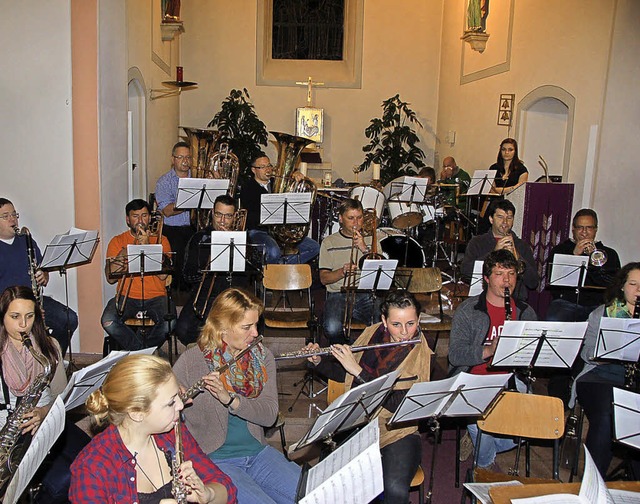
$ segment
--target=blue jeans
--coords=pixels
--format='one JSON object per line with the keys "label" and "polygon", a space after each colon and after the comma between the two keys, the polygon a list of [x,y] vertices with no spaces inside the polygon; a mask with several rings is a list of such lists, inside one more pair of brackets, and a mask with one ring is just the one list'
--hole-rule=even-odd
{"label": "blue jeans", "polygon": [[[144,300],[144,308],[142,300],[128,298],[122,316],[118,315],[114,297],[109,301],[102,314],[101,322],[104,330],[125,350],[137,350],[162,345],[170,331],[164,317],[168,313],[167,306],[167,298],[162,296]],[[125,325],[124,321],[131,318],[135,318],[137,313],[144,309],[149,318],[154,321],[154,326],[148,329],[144,339],[139,332]]]}
{"label": "blue jeans", "polygon": [[[64,357],[69,344],[70,336],[76,331],[78,324],[78,318],[76,313],[72,309],[67,310],[66,306],[50,297],[44,295],[43,300],[43,308],[45,312],[45,323],[51,330],[52,337],[58,341]],[[69,332],[67,332],[67,312],[68,316]]]}
{"label": "blue jeans", "polygon": [[[248,235],[249,241],[254,244],[264,245],[265,249],[266,264],[276,264],[281,262],[282,254],[281,250],[277,242],[268,232],[260,230],[249,230]],[[319,243],[306,236],[298,245],[299,258],[295,255],[286,256],[285,263],[289,264],[300,263],[306,263],[318,256],[320,249]]]}
{"label": "blue jeans", "polygon": [[[343,325],[346,295],[343,293],[329,293],[326,300],[324,310],[324,322],[323,326],[325,335],[331,344],[337,343],[339,344],[348,343],[345,337]],[[356,320],[362,323],[371,324],[373,314],[373,323],[380,321],[380,316],[379,307],[381,302],[379,298],[374,302],[370,295],[365,293],[357,293],[352,314],[352,320]]]}
{"label": "blue jeans", "polygon": [[238,491],[238,504],[294,504],[299,479],[301,472],[301,468],[293,462],[287,461],[281,453],[270,446],[266,446],[257,455],[248,457],[241,457],[219,460],[214,460],[215,464],[228,475],[236,486]]}
{"label": "blue jeans", "polygon": [[[489,467],[495,460],[496,454],[513,449],[517,446],[513,438],[494,436],[483,432],[481,438],[481,442],[478,454],[478,461],[477,463],[479,467]],[[466,426],[475,448],[477,444],[478,430],[476,422]],[[519,392],[523,393],[526,392],[526,385],[516,377],[516,386]]]}

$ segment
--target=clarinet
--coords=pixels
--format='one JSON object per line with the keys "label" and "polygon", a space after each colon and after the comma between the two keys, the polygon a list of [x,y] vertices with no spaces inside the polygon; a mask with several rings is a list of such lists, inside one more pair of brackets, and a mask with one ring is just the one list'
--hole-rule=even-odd
{"label": "clarinet", "polygon": [[186,485],[180,479],[179,468],[183,461],[183,453],[181,427],[181,420],[179,418],[174,425],[175,442],[174,451],[172,458],[172,486],[171,493],[178,504],[187,504],[187,494],[188,496]]}
{"label": "clarinet", "polygon": [[505,287],[504,292],[504,299],[505,317],[505,321],[511,321],[512,319],[512,313],[511,302],[510,291],[508,287]]}
{"label": "clarinet", "polygon": [[[640,374],[640,361],[633,363],[628,363],[624,365],[625,371],[625,388],[632,389],[637,388],[638,382],[638,377]],[[635,301],[633,314],[632,317],[634,319],[640,319],[640,296],[638,296]]]}

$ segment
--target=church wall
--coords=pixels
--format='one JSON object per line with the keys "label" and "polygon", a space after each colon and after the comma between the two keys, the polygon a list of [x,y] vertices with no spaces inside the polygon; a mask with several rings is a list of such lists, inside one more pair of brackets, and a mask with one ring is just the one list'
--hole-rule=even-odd
{"label": "church wall", "polygon": [[[437,110],[438,79],[442,1],[407,0],[402,2],[366,0],[364,10],[362,89],[324,89],[319,87],[314,90],[314,105],[324,109],[325,127],[325,140],[323,144],[325,160],[333,163],[334,179],[339,176],[348,181],[355,180],[351,168],[363,160],[362,146],[368,142],[363,132],[372,117],[379,117],[381,101],[399,93],[402,100],[409,102],[425,127],[420,133],[422,149],[427,153],[427,164],[432,162],[435,143],[434,133]],[[306,105],[306,87],[256,86],[256,22],[258,1],[252,0],[225,1],[221,0],[194,0],[181,5],[186,31],[181,40],[185,75],[199,83],[198,89],[184,93],[181,98],[181,123],[203,127],[210,121],[231,89],[247,88],[259,116],[266,124],[268,129],[293,133],[295,124],[295,108]],[[360,181],[371,179],[371,173],[360,175]],[[275,163],[275,149],[270,147],[268,152]],[[309,75],[301,74],[296,79],[304,82]],[[322,81],[322,75],[311,75],[314,80]]]}

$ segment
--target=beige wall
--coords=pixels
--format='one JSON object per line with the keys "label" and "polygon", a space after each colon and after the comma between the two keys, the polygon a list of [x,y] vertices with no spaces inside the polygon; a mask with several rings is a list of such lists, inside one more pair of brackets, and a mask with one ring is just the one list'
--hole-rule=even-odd
{"label": "beige wall", "polygon": [[[409,101],[426,129],[420,132],[422,148],[432,160],[435,144],[434,131],[437,109],[438,78],[442,1],[409,0],[394,2],[379,0],[365,0],[362,89],[319,89],[314,92],[315,105],[324,109],[325,119],[324,159],[333,163],[334,175],[353,181],[352,166],[363,161],[362,146],[367,143],[364,132],[371,118],[379,116],[381,102],[399,92],[403,101]],[[184,93],[181,98],[181,123],[203,127],[210,121],[231,89],[247,87],[260,118],[266,123],[268,129],[294,133],[295,109],[306,104],[306,87],[256,86],[256,32],[257,2],[253,0],[193,0],[183,3],[183,18],[187,32],[182,37],[182,58],[186,74],[199,83],[198,90]],[[300,75],[298,80],[306,80],[307,75]],[[361,178],[371,178],[367,173]],[[319,80],[322,76],[311,76]]]}

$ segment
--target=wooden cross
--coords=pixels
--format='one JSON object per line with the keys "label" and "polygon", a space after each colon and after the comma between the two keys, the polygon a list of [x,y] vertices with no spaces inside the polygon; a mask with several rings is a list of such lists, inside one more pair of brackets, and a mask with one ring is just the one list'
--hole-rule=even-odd
{"label": "wooden cross", "polygon": [[312,91],[313,85],[318,86],[324,86],[324,82],[316,82],[312,81],[312,77],[310,75],[307,81],[297,81],[295,85],[307,86],[307,107],[312,107]]}

